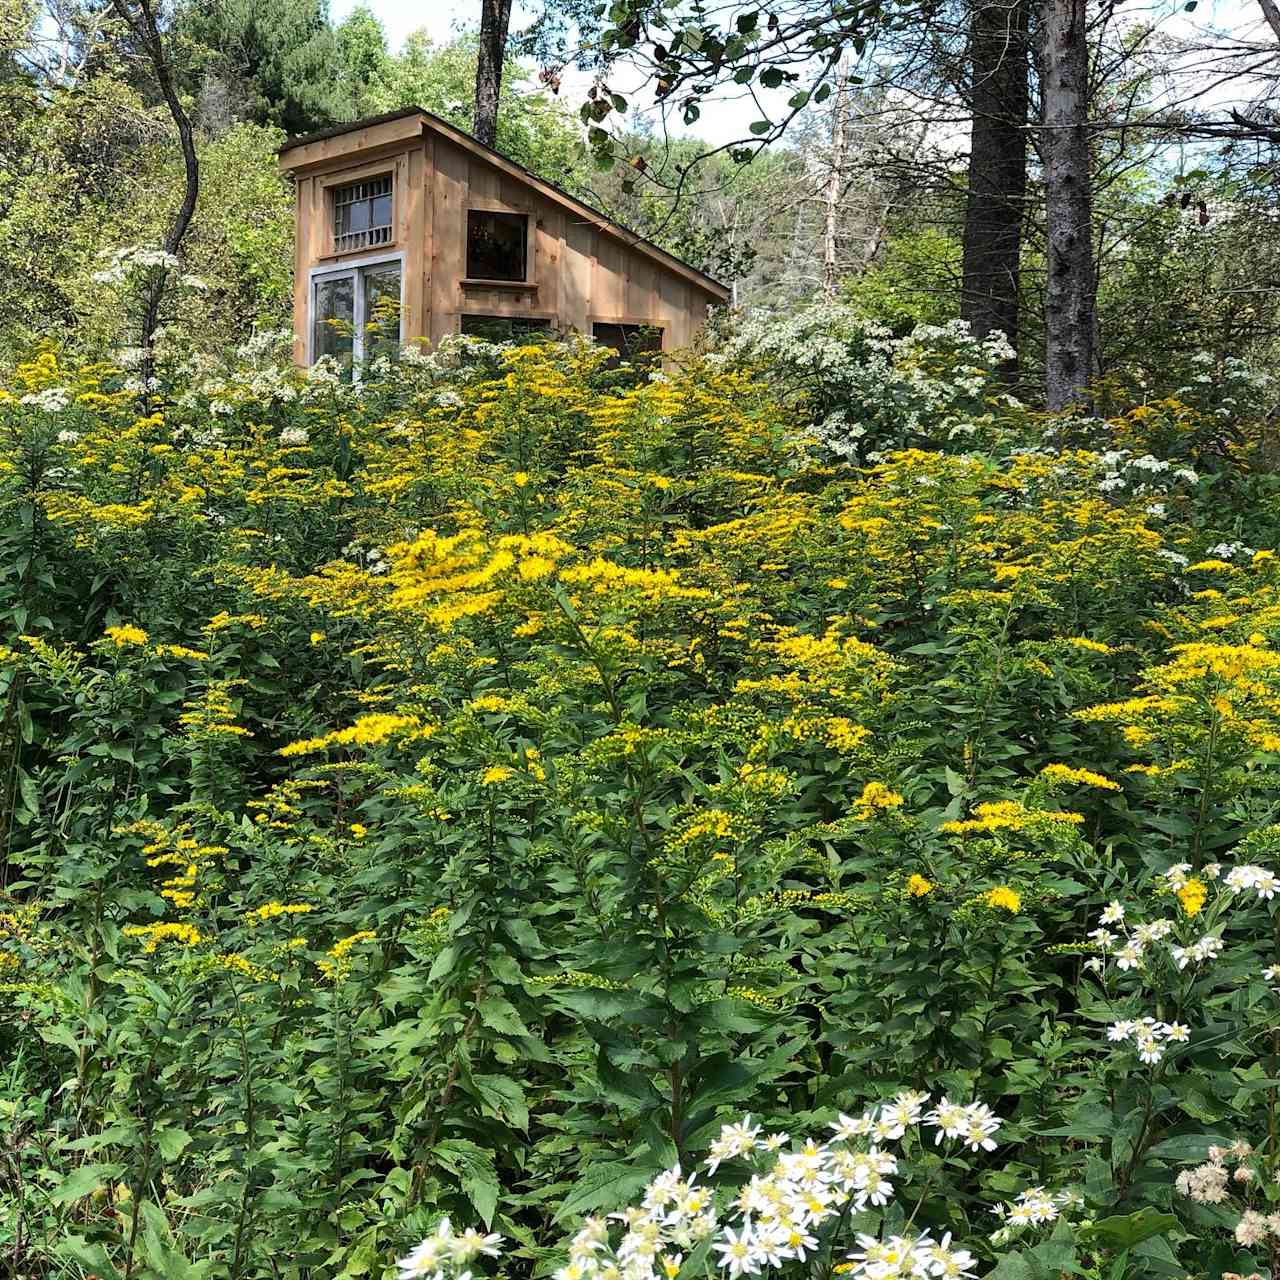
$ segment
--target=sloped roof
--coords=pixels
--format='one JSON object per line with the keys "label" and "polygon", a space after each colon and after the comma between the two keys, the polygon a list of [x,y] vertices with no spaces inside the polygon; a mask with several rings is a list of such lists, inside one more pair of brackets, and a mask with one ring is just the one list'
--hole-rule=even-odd
{"label": "sloped roof", "polygon": [[603,231],[702,288],[721,302],[727,302],[731,295],[728,288],[715,279],[622,225],[555,184],[539,176],[436,115],[416,105],[400,110],[331,127],[292,139],[284,144],[278,152],[284,162],[285,153],[302,146],[370,127],[414,117],[421,117],[424,130],[430,130],[482,158]]}

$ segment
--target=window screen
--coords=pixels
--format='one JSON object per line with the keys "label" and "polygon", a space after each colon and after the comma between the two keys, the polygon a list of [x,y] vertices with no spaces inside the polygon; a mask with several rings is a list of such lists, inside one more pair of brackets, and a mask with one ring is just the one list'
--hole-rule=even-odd
{"label": "window screen", "polygon": [[656,354],[662,351],[663,328],[648,325],[595,323],[593,327],[593,339],[601,345],[613,348],[618,354],[619,360],[626,360],[633,363],[652,363]]}
{"label": "window screen", "polygon": [[336,189],[333,194],[334,232],[334,252],[372,248],[390,243],[392,239],[392,176],[387,174]]}
{"label": "window screen", "polygon": [[485,280],[522,281],[527,280],[527,256],[528,216],[523,214],[478,210],[468,210],[468,222],[466,274],[468,279]]}
{"label": "window screen", "polygon": [[503,342],[521,339],[532,335],[543,334],[550,336],[554,333],[552,320],[521,317],[507,317],[473,314],[464,314],[461,319],[461,332],[465,335],[475,336],[489,342]]}

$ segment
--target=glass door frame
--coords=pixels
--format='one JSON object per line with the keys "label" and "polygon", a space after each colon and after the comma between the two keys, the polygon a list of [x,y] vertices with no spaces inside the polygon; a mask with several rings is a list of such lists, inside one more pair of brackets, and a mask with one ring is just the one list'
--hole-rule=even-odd
{"label": "glass door frame", "polygon": [[359,256],[336,264],[313,267],[308,271],[307,336],[307,366],[316,363],[315,339],[317,286],[324,281],[348,278],[352,281],[353,334],[352,339],[352,380],[359,381],[361,368],[365,361],[366,314],[363,269],[395,264],[400,267],[400,308],[398,341],[404,341],[404,300],[405,278],[403,251]]}

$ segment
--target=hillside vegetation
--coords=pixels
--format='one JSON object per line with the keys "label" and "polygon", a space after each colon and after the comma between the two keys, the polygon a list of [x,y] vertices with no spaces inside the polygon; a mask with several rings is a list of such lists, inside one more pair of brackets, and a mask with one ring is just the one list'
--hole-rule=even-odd
{"label": "hillside vegetation", "polygon": [[[980,345],[952,329],[898,343],[872,333],[858,361],[802,363],[814,344],[744,338],[637,381],[586,343],[493,348],[467,341],[403,360],[357,387],[284,369],[259,342],[232,368],[190,365],[146,411],[118,365],[65,366],[49,353],[19,366],[0,399],[0,814],[8,864],[0,910],[0,1266],[21,1277],[385,1277],[442,1216],[504,1236],[506,1275],[695,1275],[717,1227],[681,1180],[704,1158],[734,1188],[771,1160],[758,1128],[896,1148],[896,1163],[771,1183],[734,1274],[797,1263],[759,1253],[770,1216],[823,1240],[816,1267],[870,1276],[951,1274],[1149,1276],[1265,1271],[1276,1239],[1277,1101],[1276,765],[1280,757],[1280,599],[1274,433],[1256,406],[1259,384],[1228,368],[1109,419],[1035,415],[1000,390]],[[567,1265],[562,1245],[584,1215],[619,1209],[658,1177],[632,1227],[652,1246],[615,1262],[591,1224]],[[884,1260],[873,1236],[956,1240]],[[399,1274],[451,1273],[434,1245]],[[911,1136],[926,1112],[941,1134]]]}

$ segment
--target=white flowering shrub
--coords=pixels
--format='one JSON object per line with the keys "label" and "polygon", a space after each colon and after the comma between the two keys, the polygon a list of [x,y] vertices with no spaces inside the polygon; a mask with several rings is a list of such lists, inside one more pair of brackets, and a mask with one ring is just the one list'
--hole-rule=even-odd
{"label": "white flowering shrub", "polygon": [[[976,1275],[977,1256],[944,1234],[913,1226],[922,1211],[933,1215],[937,1206],[926,1206],[927,1187],[909,1213],[896,1204],[898,1177],[913,1169],[921,1151],[953,1142],[972,1153],[995,1151],[1000,1119],[981,1101],[964,1104],[908,1090],[853,1117],[841,1113],[829,1126],[828,1141],[795,1140],[786,1132],[767,1133],[749,1117],[724,1125],[699,1167],[686,1172],[677,1164],[648,1182],[638,1203],[602,1216],[588,1217],[566,1246],[567,1260],[555,1273],[555,1280],[666,1280],[723,1273],[732,1279],[799,1264],[802,1271],[830,1275],[832,1268],[857,1280],[890,1280],[895,1277],[945,1280]],[[497,1236],[454,1235],[447,1220],[398,1263],[400,1276],[444,1280],[481,1253],[496,1256]],[[1034,1187],[1015,1204],[992,1211],[1009,1221],[1003,1239],[1019,1228],[1054,1221],[1061,1201]]]}
{"label": "white flowering shrub", "polygon": [[997,414],[1020,409],[1019,402],[1002,387],[998,371],[1015,353],[1001,334],[975,338],[965,322],[920,326],[902,338],[845,305],[824,300],[787,317],[760,312],[750,316],[725,344],[728,359],[769,367],[770,377],[807,406],[814,435],[838,457],[863,462],[895,449],[922,447],[961,452],[975,448],[995,435]]}

